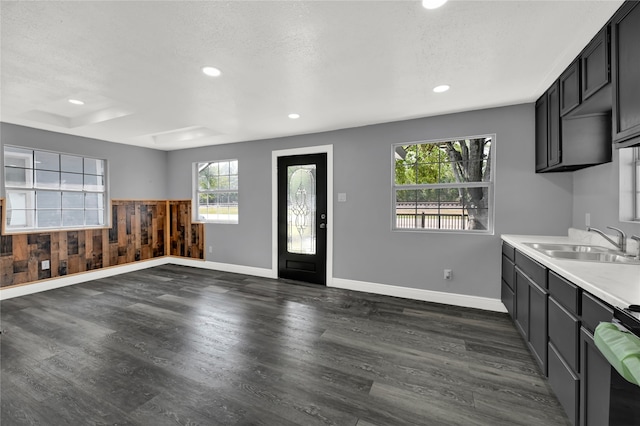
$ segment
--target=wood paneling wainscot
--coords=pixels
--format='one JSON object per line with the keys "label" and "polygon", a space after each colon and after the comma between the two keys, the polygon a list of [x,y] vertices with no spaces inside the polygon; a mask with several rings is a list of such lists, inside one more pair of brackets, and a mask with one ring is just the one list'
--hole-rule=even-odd
{"label": "wood paneling wainscot", "polygon": [[204,259],[204,224],[200,223],[192,223],[192,205],[191,200],[187,200],[175,201],[168,201],[170,214],[170,255],[200,259]]}
{"label": "wood paneling wainscot", "polygon": [[[167,240],[187,241],[192,244],[184,250],[177,250],[174,256],[184,256],[202,259],[204,241],[202,224],[191,224],[191,216],[176,215],[175,230],[188,229],[187,239],[171,235],[168,221],[170,205],[175,205],[179,212],[187,201],[171,202],[164,200],[111,200],[111,228],[8,234],[0,234],[0,287],[7,287],[114,266],[161,257],[168,255]],[[43,270],[41,266],[43,260],[50,260],[50,269]],[[3,220],[4,208],[0,198],[0,220]],[[192,202],[188,201],[189,209]]]}

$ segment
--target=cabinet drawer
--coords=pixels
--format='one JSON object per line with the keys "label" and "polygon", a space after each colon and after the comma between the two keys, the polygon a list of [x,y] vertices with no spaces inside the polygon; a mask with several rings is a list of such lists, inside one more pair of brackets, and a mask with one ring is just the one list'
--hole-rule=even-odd
{"label": "cabinet drawer", "polygon": [[513,262],[514,260],[515,262],[515,248],[503,241],[502,244],[502,252],[504,256],[505,256]]}
{"label": "cabinet drawer", "polygon": [[556,396],[563,407],[572,425],[577,425],[579,407],[579,390],[580,381],[578,377],[572,370],[563,360],[552,343],[550,343],[548,353],[548,381]]}
{"label": "cabinet drawer", "polygon": [[610,322],[613,318],[613,310],[598,299],[591,295],[583,291],[582,298],[582,325],[592,334],[600,322]]}
{"label": "cabinet drawer", "polygon": [[503,255],[502,258],[502,279],[513,291],[514,287],[514,283],[515,277],[514,278],[515,270],[515,266],[513,262]]}
{"label": "cabinet drawer", "polygon": [[502,281],[501,288],[501,301],[505,306],[510,316],[514,319],[515,298],[515,294],[513,290],[507,285],[505,281]]}
{"label": "cabinet drawer", "polygon": [[515,256],[516,257],[515,262],[517,268],[519,269],[527,276],[539,286],[546,290],[547,288],[547,269],[543,266],[537,262],[517,250]]}
{"label": "cabinet drawer", "polygon": [[579,346],[580,320],[564,308],[552,297],[550,297],[548,307],[549,340],[553,343],[558,352],[572,369],[574,371],[579,372]]}
{"label": "cabinet drawer", "polygon": [[580,289],[576,286],[558,275],[552,271],[549,271],[548,278],[548,289],[551,296],[574,315],[580,315]]}

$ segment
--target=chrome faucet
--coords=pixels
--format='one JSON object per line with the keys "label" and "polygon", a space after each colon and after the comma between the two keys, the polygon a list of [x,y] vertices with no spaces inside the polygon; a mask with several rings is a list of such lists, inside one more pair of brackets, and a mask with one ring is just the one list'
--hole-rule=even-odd
{"label": "chrome faucet", "polygon": [[613,241],[610,237],[600,230],[595,228],[587,227],[587,232],[594,232],[600,235],[617,248],[620,252],[625,253],[626,251],[626,234],[620,229],[611,226],[607,226],[607,228],[618,232],[618,242]]}

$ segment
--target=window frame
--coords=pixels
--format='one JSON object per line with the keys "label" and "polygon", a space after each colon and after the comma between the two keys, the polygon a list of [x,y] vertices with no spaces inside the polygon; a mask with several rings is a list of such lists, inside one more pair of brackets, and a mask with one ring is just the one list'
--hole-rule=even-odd
{"label": "window frame", "polygon": [[[225,224],[239,224],[239,174],[240,171],[239,160],[236,158],[225,159],[197,162],[192,163],[192,177],[193,181],[192,188],[193,222],[198,223]],[[210,219],[206,219],[200,216],[200,194],[207,194],[213,195],[220,194],[229,194],[236,193],[238,200],[236,207],[238,211],[233,220]],[[237,184],[235,189],[218,189],[203,191],[200,190],[200,165],[204,165],[208,166],[215,163],[225,163],[236,162],[236,173],[225,175],[230,177],[235,176]],[[227,217],[231,216],[228,212]]]}
{"label": "window frame", "polygon": [[[473,235],[495,235],[495,204],[494,200],[496,171],[496,133],[490,133],[471,136],[442,138],[394,143],[391,146],[391,231],[398,232],[439,233]],[[480,138],[491,138],[491,155],[489,160],[490,174],[489,180],[482,182],[452,183],[412,184],[406,184],[402,185],[396,184],[396,148],[411,145],[434,144]],[[461,229],[426,228],[415,227],[413,228],[400,228],[397,224],[397,212],[396,199],[398,190],[443,189],[468,189],[471,188],[487,188],[488,197],[487,206],[487,229],[483,230]]]}
{"label": "window frame", "polygon": [[[94,229],[109,229],[111,222],[111,212],[109,192],[109,163],[107,159],[91,157],[75,153],[69,153],[31,147],[8,144],[3,144],[1,152],[3,181],[5,200],[3,204],[2,233],[8,235],[15,234],[68,231]],[[7,150],[19,150],[30,151],[30,158],[24,167],[7,165]],[[37,153],[56,155],[58,163],[57,170],[37,167]],[[55,211],[59,212],[58,224],[51,226],[44,226],[39,224],[39,213],[47,211]],[[49,174],[54,173],[58,174],[56,185],[51,187],[39,186],[36,177],[38,171]],[[11,185],[7,177],[7,171],[12,170],[24,170],[26,186]],[[39,194],[46,198],[45,194],[54,194],[59,195],[59,205],[39,208],[38,203]],[[64,212],[82,211],[82,225],[76,223],[64,227]],[[24,210],[26,225],[21,227],[10,226],[9,219],[13,210],[18,211]],[[26,193],[25,209],[11,209],[11,194]],[[82,172],[64,169],[63,162],[63,157],[79,159],[82,163]],[[82,182],[80,189],[70,186],[64,187],[63,174],[81,176]],[[88,189],[84,179],[88,176],[103,177],[102,189]],[[86,161],[100,161],[103,167],[102,174],[92,173],[86,173]],[[71,194],[82,194],[83,207],[70,207],[64,200],[70,200]],[[87,224],[87,213],[102,211],[102,215],[97,217],[98,224]],[[95,208],[87,206],[87,194],[98,194]]]}

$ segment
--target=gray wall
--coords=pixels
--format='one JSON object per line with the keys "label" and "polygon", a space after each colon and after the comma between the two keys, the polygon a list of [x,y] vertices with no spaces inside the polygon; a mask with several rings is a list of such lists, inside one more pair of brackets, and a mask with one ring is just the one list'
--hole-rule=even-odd
{"label": "gray wall", "polygon": [[[0,122],[0,148],[5,144],[36,148],[108,160],[111,199],[168,199],[166,190],[167,174],[167,152],[161,151],[52,132]],[[0,180],[0,196],[4,197],[4,171]]]}
{"label": "gray wall", "polygon": [[580,170],[573,173],[573,227],[585,230],[585,214],[589,213],[592,227],[598,228],[614,236],[616,232],[605,229],[606,226],[618,227],[630,234],[640,234],[640,223],[622,222],[619,219],[619,150],[613,150],[612,162]]}
{"label": "gray wall", "polygon": [[[240,198],[239,225],[207,224],[206,229],[206,244],[214,248],[206,260],[271,269],[271,154],[273,150],[330,144],[334,146],[334,218],[334,277],[415,288],[495,298],[500,298],[500,234],[565,235],[572,223],[573,181],[571,174],[534,174],[534,106],[526,104],[307,135],[175,151],[168,153],[168,198],[187,198],[191,196],[192,162],[237,158],[239,162]],[[495,232],[494,236],[432,233],[391,232],[391,147],[393,143],[486,134],[496,133]],[[442,277],[444,267],[453,269],[454,280],[445,282]],[[339,192],[347,192],[347,203],[335,202]]]}

